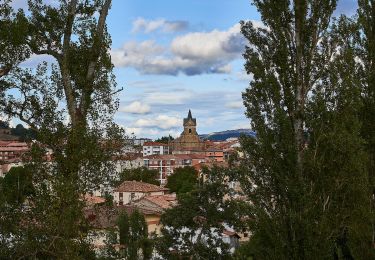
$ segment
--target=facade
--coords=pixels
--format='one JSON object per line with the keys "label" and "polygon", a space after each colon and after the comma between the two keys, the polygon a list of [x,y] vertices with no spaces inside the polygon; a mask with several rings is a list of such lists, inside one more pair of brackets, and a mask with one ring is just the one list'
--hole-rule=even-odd
{"label": "facade", "polygon": [[145,196],[164,195],[168,190],[167,188],[159,187],[159,186],[147,183],[134,181],[124,181],[121,185],[114,189],[113,193],[114,201],[116,205],[126,205],[133,201],[137,200]]}
{"label": "facade", "polygon": [[145,142],[143,145],[142,152],[143,156],[156,155],[161,154],[159,155],[169,154],[169,148],[168,144],[161,143],[157,142]]}
{"label": "facade", "polygon": [[24,142],[10,141],[0,141],[0,162],[2,161],[6,161],[21,158],[23,154],[29,150],[28,144]]}
{"label": "facade", "polygon": [[204,142],[200,139],[196,129],[197,125],[196,118],[193,118],[192,115],[191,111],[189,110],[187,118],[184,118],[183,123],[184,130],[183,131],[180,136],[172,142],[173,152],[174,153],[180,153],[177,151],[200,151],[204,150]]}
{"label": "facade", "polygon": [[176,168],[188,166],[192,166],[196,165],[200,163],[206,162],[206,156],[203,154],[171,154],[169,155],[157,155],[147,156],[143,158],[144,162],[144,166],[150,169],[156,170],[159,172],[159,176],[158,180],[160,181],[162,185],[166,184],[167,178],[172,174],[173,174]]}

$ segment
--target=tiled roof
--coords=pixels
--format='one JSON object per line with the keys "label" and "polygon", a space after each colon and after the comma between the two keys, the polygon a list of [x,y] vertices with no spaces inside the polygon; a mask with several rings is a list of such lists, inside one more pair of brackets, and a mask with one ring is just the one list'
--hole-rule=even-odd
{"label": "tiled roof", "polygon": [[142,145],[145,146],[168,146],[168,144],[157,142],[146,142]]}
{"label": "tiled roof", "polygon": [[90,194],[86,194],[84,197],[84,199],[87,205],[93,205],[103,203],[105,202],[105,199],[101,197],[89,195]]}
{"label": "tiled roof", "polygon": [[141,200],[144,199],[149,201],[155,204],[164,209],[171,208],[176,202],[177,201],[176,196],[175,194],[168,194],[166,195],[161,195],[149,196],[142,198],[141,199]]}
{"label": "tiled roof", "polygon": [[143,182],[133,181],[125,181],[117,187],[114,191],[121,192],[140,192],[144,193],[151,192],[165,191],[169,190],[169,189],[157,186],[158,185],[155,185]]}

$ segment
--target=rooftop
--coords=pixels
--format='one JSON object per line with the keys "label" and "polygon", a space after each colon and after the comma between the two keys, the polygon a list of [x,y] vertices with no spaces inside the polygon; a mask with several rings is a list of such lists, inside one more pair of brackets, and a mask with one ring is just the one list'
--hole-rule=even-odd
{"label": "rooftop", "polygon": [[168,191],[169,189],[155,185],[143,182],[133,181],[124,181],[124,182],[114,189],[114,191],[119,192],[140,192],[144,193],[151,192]]}

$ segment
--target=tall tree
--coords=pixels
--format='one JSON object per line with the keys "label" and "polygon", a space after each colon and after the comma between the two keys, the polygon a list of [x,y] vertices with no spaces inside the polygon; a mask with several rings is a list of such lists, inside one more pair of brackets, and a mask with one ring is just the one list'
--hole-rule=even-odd
{"label": "tall tree", "polygon": [[178,205],[166,211],[161,217],[162,229],[162,235],[158,240],[157,247],[160,254],[166,259],[230,259],[229,245],[224,242],[222,238],[222,233],[226,227],[237,227],[241,226],[240,209],[240,203],[233,199],[232,195],[232,191],[227,182],[233,178],[234,172],[221,168],[215,167],[212,169],[204,169],[203,173],[205,181],[196,186],[195,189],[187,193],[182,193],[178,195]]}
{"label": "tall tree", "polygon": [[[249,42],[244,55],[246,60],[245,69],[254,77],[243,96],[246,112],[256,133],[256,138],[243,138],[243,145],[246,156],[243,166],[242,175],[243,190],[251,201],[249,226],[253,234],[252,245],[254,257],[273,259],[314,259],[319,258],[364,256],[369,253],[361,251],[368,246],[368,234],[365,230],[368,226],[366,204],[366,179],[367,173],[363,167],[366,161],[362,146],[362,139],[359,135],[360,123],[358,119],[358,112],[361,106],[354,70],[354,55],[352,51],[350,29],[344,27],[345,23],[331,27],[331,16],[336,6],[336,0],[319,1],[309,0],[279,1],[268,0],[260,1],[254,0],[254,4],[262,16],[263,25],[257,28],[250,22],[242,22],[242,32]],[[360,228],[363,232],[357,232],[355,228]],[[355,214],[351,212],[355,207]]]}
{"label": "tall tree", "polygon": [[[28,4],[28,13],[21,10],[14,12],[7,1],[0,3],[1,24],[0,29],[0,44],[2,48],[0,54],[0,105],[1,113],[21,120],[30,126],[36,133],[36,139],[29,156],[33,173],[33,184],[35,191],[31,199],[30,207],[15,210],[7,207],[4,215],[10,218],[1,218],[0,229],[2,239],[0,254],[13,258],[61,258],[82,259],[91,256],[85,237],[87,230],[82,212],[83,203],[80,199],[85,192],[99,188],[100,184],[106,184],[114,166],[110,160],[121,146],[122,132],[113,122],[113,115],[119,105],[114,96],[116,89],[109,52],[111,40],[106,28],[106,19],[112,0],[68,1],[57,1],[50,5],[37,0],[30,0]],[[18,65],[29,57],[45,57],[46,54],[53,61],[40,63],[36,68],[26,69]],[[53,163],[46,162],[46,148],[53,153]],[[13,223],[14,229],[3,229],[8,223]],[[12,218],[17,213],[18,218]]]}
{"label": "tall tree", "polygon": [[198,184],[198,173],[195,169],[194,167],[184,167],[182,168],[177,168],[171,176],[168,176],[168,179],[166,187],[170,189],[171,192],[175,192],[176,194],[180,194],[184,193],[189,192],[195,189],[197,184]]}
{"label": "tall tree", "polygon": [[136,181],[140,181],[152,184],[158,185],[160,184],[158,180],[157,181],[158,176],[158,172],[157,170],[149,169],[145,167],[138,167],[140,168],[131,169],[127,169],[123,170],[120,174],[120,180],[116,184],[120,184],[124,181],[132,181],[132,180]]}
{"label": "tall tree", "polygon": [[[363,101],[364,105],[361,112],[362,126],[362,135],[366,142],[366,149],[369,158],[368,165],[369,175],[371,183],[372,197],[375,193],[375,116],[374,118],[375,112],[375,1],[371,0],[359,0],[358,3],[359,8],[358,11],[358,20],[359,32],[357,40],[357,57],[358,55],[357,63],[358,69],[356,73],[362,78],[361,82]],[[375,246],[375,215],[373,217],[373,229],[372,242]],[[373,201],[372,209],[374,215],[375,213],[375,201]]]}

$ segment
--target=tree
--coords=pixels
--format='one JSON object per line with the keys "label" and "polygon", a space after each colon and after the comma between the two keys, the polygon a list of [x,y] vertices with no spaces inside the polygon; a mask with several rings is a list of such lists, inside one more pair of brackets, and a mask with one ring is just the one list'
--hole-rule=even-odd
{"label": "tree", "polygon": [[16,203],[19,204],[23,203],[25,199],[33,194],[32,173],[27,168],[21,167],[13,167],[5,176],[2,182],[2,189],[6,202],[12,204]]}
{"label": "tree", "polygon": [[135,210],[129,217],[125,211],[120,214],[118,221],[119,232],[120,240],[120,244],[122,247],[121,252],[122,256],[126,259],[134,260],[139,259],[151,259],[152,249],[152,243],[148,237],[148,231],[146,222],[144,217],[139,211]]}
{"label": "tree", "polygon": [[[118,106],[118,101],[113,97],[117,93],[109,51],[111,41],[106,29],[106,19],[111,4],[111,0],[69,1],[55,1],[52,6],[36,0],[28,1],[28,13],[21,10],[14,12],[7,1],[0,3],[1,24],[0,29],[0,109],[1,113],[10,118],[18,118],[36,132],[36,140],[29,155],[30,161],[30,168],[33,173],[34,194],[30,198],[30,207],[22,207],[18,209],[7,207],[2,210],[4,216],[0,221],[0,234],[3,239],[0,244],[0,257],[13,258],[45,258],[86,259],[91,257],[90,248],[86,240],[87,229],[82,211],[84,204],[80,199],[82,195],[112,181],[107,178],[114,168],[111,158],[120,151],[123,138],[123,131],[113,123],[113,115]],[[52,63],[43,62],[34,69],[25,69],[18,65],[31,56],[49,55],[53,59]],[[53,164],[46,161],[46,147],[53,152]]]}
{"label": "tree", "polygon": [[123,170],[120,174],[120,179],[118,183],[119,184],[123,182],[124,181],[140,181],[156,185],[160,184],[158,180],[157,181],[158,175],[158,171],[156,170],[151,170],[145,167],[141,167],[139,168],[131,169],[127,169]]}
{"label": "tree", "polygon": [[161,236],[157,241],[157,248],[159,253],[166,259],[230,259],[229,246],[222,239],[222,233],[226,226],[238,227],[242,226],[240,216],[241,203],[235,200],[231,197],[232,191],[226,183],[235,177],[233,173],[226,169],[216,167],[211,170],[204,168],[205,181],[190,192],[178,194],[178,205],[166,210],[160,219],[163,226]]}
{"label": "tree", "polygon": [[11,129],[11,133],[16,136],[19,136],[22,141],[26,141],[31,140],[36,138],[36,133],[34,130],[25,128],[22,124],[18,124],[16,127]]}
{"label": "tree", "polygon": [[[371,197],[373,197],[375,193],[375,121],[374,117],[375,111],[375,33],[375,2],[372,0],[359,0],[358,3],[359,8],[357,12],[358,16],[357,24],[359,33],[357,34],[356,43],[357,43],[356,54],[358,56],[357,63],[357,69],[356,74],[362,79],[360,83],[362,91],[363,102],[364,104],[361,111],[361,120],[362,126],[361,133],[366,142],[365,145],[368,156],[368,167],[371,189]],[[373,227],[372,244],[375,244],[375,218],[374,214],[375,210],[375,202],[373,199],[372,208],[373,215],[372,218]]]}
{"label": "tree", "polygon": [[242,187],[252,204],[248,209],[249,229],[254,234],[250,242],[255,258],[278,259],[320,259],[336,257],[371,258],[369,238],[368,206],[367,191],[367,172],[364,168],[366,157],[362,146],[363,140],[359,134],[360,124],[358,116],[361,105],[360,94],[354,69],[353,37],[345,19],[331,23],[331,15],[336,6],[336,1],[270,1],[253,1],[261,15],[264,26],[255,27],[251,22],[242,22],[242,32],[249,42],[244,55],[246,62],[245,67],[248,74],[254,75],[249,87],[243,94],[246,114],[251,120],[252,127],[256,134],[256,138],[241,138],[246,157],[240,170]]}
{"label": "tree", "polygon": [[172,141],[174,140],[174,136],[173,138],[170,134],[169,136],[163,136],[160,138],[155,140],[155,142],[163,143],[168,144]]}
{"label": "tree", "polygon": [[166,187],[170,189],[171,192],[174,192],[178,194],[186,193],[191,191],[195,188],[198,183],[198,173],[195,169],[194,167],[190,167],[177,168],[172,175],[168,176],[168,179]]}

